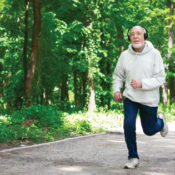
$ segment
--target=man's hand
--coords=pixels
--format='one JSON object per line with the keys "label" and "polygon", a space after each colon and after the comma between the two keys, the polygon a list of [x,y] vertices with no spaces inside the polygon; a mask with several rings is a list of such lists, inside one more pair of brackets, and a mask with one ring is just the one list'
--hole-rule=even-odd
{"label": "man's hand", "polygon": [[131,85],[134,89],[138,88],[142,88],[142,81],[140,80],[136,80],[132,79],[131,84]]}
{"label": "man's hand", "polygon": [[120,92],[115,92],[114,95],[114,100],[117,102],[122,99],[122,96]]}

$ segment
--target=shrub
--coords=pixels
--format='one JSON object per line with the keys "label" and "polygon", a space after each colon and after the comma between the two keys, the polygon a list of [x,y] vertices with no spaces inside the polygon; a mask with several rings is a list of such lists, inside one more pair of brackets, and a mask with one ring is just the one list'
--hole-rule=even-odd
{"label": "shrub", "polygon": [[[24,106],[21,110],[19,110],[11,114],[10,116],[6,118],[6,122],[5,120],[0,120],[0,142],[6,142],[21,141],[25,140],[37,142],[44,141],[50,141],[54,140],[54,136],[53,138],[51,134],[57,130],[61,130],[63,126],[63,117],[62,112],[58,111],[53,108],[49,106],[35,105],[33,105],[29,107],[28,108]],[[55,136],[56,138],[56,133]]]}
{"label": "shrub", "polygon": [[11,120],[14,125],[14,123],[19,124],[23,124],[25,121],[28,121],[28,123],[26,122],[27,125],[31,120],[31,123],[35,123],[38,127],[61,127],[63,123],[62,118],[62,112],[56,110],[50,106],[34,105],[29,106],[31,107],[27,107],[23,106],[22,109],[15,112],[11,115]]}
{"label": "shrub", "polygon": [[92,130],[92,127],[89,121],[85,120],[77,120],[75,124],[76,128],[76,133],[80,134],[84,134],[88,132],[89,134]]}

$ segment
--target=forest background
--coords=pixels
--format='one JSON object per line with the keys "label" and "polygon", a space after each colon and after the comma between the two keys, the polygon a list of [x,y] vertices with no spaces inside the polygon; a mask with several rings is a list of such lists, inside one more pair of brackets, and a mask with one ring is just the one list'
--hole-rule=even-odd
{"label": "forest background", "polygon": [[175,20],[174,8],[175,0],[170,0],[74,0],[0,0],[0,116],[0,142],[4,142],[19,145],[23,143],[28,144],[55,140],[74,135],[98,132],[123,125],[122,124],[123,114],[122,102],[117,103],[113,100],[112,83],[112,76],[118,57],[123,50],[127,49],[129,42],[127,38],[127,32],[130,27],[134,25],[140,25],[147,29],[150,40],[157,49],[161,52],[166,70],[166,83],[160,88],[160,100],[159,111],[166,113],[168,121],[174,121],[175,109],[175,52],[174,35],[175,29],[173,28]]}

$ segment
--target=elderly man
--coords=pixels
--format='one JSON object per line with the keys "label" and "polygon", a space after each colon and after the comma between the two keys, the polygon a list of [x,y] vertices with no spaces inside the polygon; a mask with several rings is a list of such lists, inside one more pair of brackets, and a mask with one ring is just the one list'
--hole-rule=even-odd
{"label": "elderly man", "polygon": [[165,79],[165,73],[162,58],[158,50],[154,48],[151,42],[147,41],[148,35],[147,30],[140,26],[133,26],[128,32],[128,38],[131,43],[128,49],[121,54],[118,60],[113,76],[113,84],[114,100],[117,102],[122,99],[122,95],[120,90],[123,86],[123,82],[125,82],[125,88],[123,93],[124,99],[124,131],[125,139],[128,150],[128,160],[124,167],[125,168],[134,168],[138,166],[139,162],[139,156],[137,151],[136,134],[136,116],[139,111],[143,131],[146,135],[151,136],[159,132],[163,138],[168,134],[168,127],[165,121],[165,116],[161,113],[157,115],[158,106],[159,100],[159,87],[164,83]]}

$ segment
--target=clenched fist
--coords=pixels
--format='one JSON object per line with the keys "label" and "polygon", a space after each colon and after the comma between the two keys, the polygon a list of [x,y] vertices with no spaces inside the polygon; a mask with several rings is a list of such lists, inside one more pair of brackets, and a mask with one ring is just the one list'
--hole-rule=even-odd
{"label": "clenched fist", "polygon": [[114,95],[114,100],[117,102],[122,99],[122,96],[120,92],[115,92]]}
{"label": "clenched fist", "polygon": [[131,85],[134,89],[138,88],[142,88],[142,81],[140,80],[136,80],[132,79],[131,84]]}

